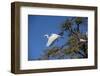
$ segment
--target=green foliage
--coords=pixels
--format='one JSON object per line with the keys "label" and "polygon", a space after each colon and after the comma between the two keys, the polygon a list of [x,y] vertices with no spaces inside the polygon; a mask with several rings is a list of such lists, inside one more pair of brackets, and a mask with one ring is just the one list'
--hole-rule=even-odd
{"label": "green foliage", "polygon": [[49,49],[48,49],[47,53],[49,56],[53,55],[51,56],[55,55],[57,55],[55,54],[59,51],[59,47],[53,47]]}
{"label": "green foliage", "polygon": [[66,31],[72,27],[72,22],[70,20],[66,20],[66,22],[65,22],[61,25],[61,29],[64,31]]}
{"label": "green foliage", "polygon": [[78,17],[75,19],[75,23],[78,25],[82,23],[82,17]]}

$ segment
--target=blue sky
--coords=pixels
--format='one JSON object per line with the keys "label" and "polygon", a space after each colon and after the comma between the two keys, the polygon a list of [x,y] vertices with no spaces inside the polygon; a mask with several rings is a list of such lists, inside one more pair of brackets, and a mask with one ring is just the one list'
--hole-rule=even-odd
{"label": "blue sky", "polygon": [[[33,60],[39,58],[43,52],[47,47],[46,48],[47,38],[43,36],[46,34],[50,35],[49,36],[53,33],[54,33],[58,34],[60,31],[60,25],[68,18],[70,17],[64,16],[49,16],[35,15],[28,15],[28,60]],[[61,39],[56,42],[54,44],[58,46],[62,45],[65,41],[67,39]],[[82,26],[81,30],[86,31],[87,29],[87,27],[83,28]]]}

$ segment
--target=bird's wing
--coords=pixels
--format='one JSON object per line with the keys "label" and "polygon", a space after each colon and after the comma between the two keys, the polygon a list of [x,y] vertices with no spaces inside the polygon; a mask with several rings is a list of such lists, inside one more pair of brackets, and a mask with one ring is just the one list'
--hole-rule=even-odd
{"label": "bird's wing", "polygon": [[47,47],[51,45],[57,38],[58,37],[51,36],[48,40],[47,44],[46,45]]}
{"label": "bird's wing", "polygon": [[84,39],[80,39],[81,42],[86,42],[86,40]]}

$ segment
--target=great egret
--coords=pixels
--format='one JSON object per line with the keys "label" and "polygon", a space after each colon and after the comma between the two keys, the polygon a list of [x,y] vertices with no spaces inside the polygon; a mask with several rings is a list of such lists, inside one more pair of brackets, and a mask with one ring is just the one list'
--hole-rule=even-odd
{"label": "great egret", "polygon": [[47,34],[43,35],[46,36],[48,39],[48,41],[46,45],[48,47],[56,40],[60,37],[62,37],[60,35],[56,34],[51,34],[51,36],[50,36]]}
{"label": "great egret", "polygon": [[80,42],[86,42],[88,40],[82,39],[80,39]]}
{"label": "great egret", "polygon": [[[86,42],[87,40],[80,38],[80,42]],[[86,31],[86,36],[88,36],[88,33]]]}

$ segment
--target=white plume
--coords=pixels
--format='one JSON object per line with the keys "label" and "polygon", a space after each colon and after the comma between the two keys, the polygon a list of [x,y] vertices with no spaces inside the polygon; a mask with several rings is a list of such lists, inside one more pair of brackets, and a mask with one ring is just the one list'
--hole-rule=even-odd
{"label": "white plume", "polygon": [[61,36],[57,34],[51,34],[51,36],[50,36],[46,34],[47,35],[43,35],[46,36],[48,39],[48,41],[46,45],[48,47],[56,40]]}

